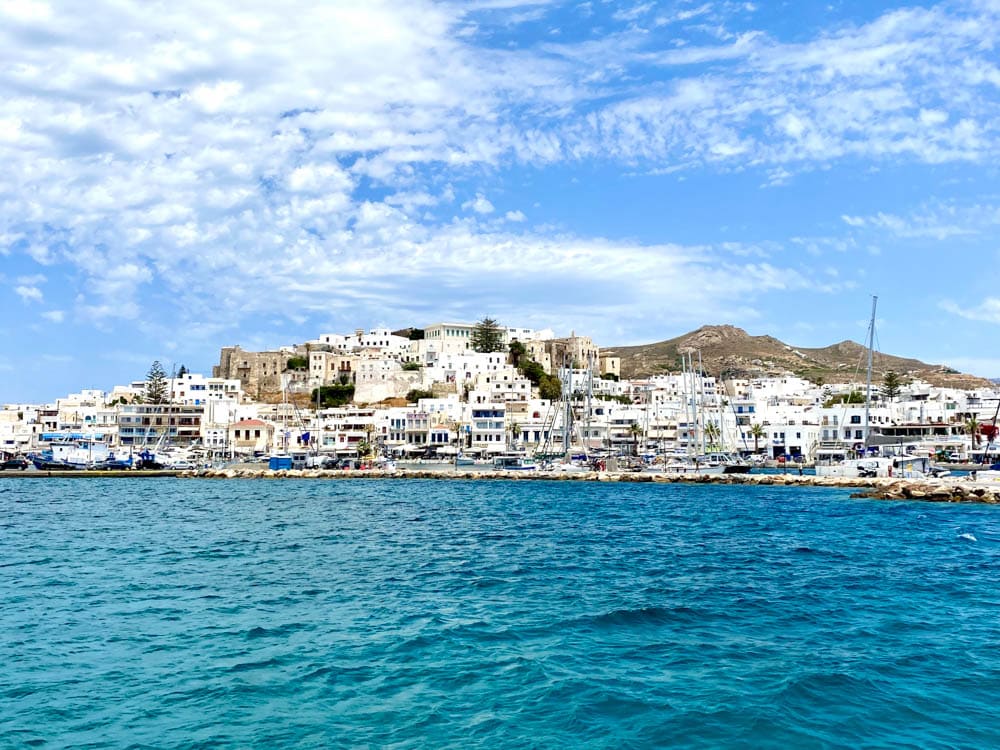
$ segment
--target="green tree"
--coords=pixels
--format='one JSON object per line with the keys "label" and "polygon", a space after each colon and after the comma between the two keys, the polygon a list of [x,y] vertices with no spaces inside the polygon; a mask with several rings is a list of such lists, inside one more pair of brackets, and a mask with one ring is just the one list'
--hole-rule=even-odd
{"label": "green tree", "polygon": [[638,443],[644,432],[642,427],[637,422],[633,421],[629,426],[628,430],[633,440],[633,455],[638,456]]}
{"label": "green tree", "polygon": [[333,407],[342,406],[351,402],[355,392],[355,387],[351,385],[341,384],[337,385],[323,386],[317,389],[313,389],[311,395],[311,400],[314,404],[319,399],[322,406],[329,407]]}
{"label": "green tree", "polygon": [[890,370],[885,373],[883,380],[883,391],[885,395],[891,402],[899,395],[903,384],[902,379],[895,371]]}
{"label": "green tree", "polygon": [[188,370],[185,365],[182,364],[177,372],[177,377],[180,378],[185,376],[188,372]]}
{"label": "green tree", "polygon": [[522,375],[528,379],[534,387],[539,387],[542,379],[546,374],[544,368],[537,362],[530,359],[522,361],[518,368]]}
{"label": "green tree", "polygon": [[508,347],[508,360],[511,365],[515,367],[520,367],[521,359],[526,355],[527,351],[525,345],[517,340],[513,340]]}
{"label": "green tree", "polygon": [[470,339],[470,345],[473,350],[480,353],[486,353],[504,351],[504,332],[496,320],[486,317],[474,325]]}
{"label": "green tree", "polygon": [[295,371],[300,371],[308,369],[309,361],[307,357],[295,356],[288,359],[286,363],[286,370]]}
{"label": "green tree", "polygon": [[598,394],[594,394],[593,398],[603,401],[610,401],[620,403],[624,405],[633,405],[634,401],[630,396],[622,394],[620,395]]}
{"label": "green tree", "polygon": [[142,397],[143,403],[154,404],[161,404],[167,402],[168,392],[168,385],[165,371],[159,361],[155,360],[152,364],[147,374],[145,386]]}
{"label": "green tree", "polygon": [[759,453],[759,440],[767,436],[765,429],[762,424],[757,423],[752,425],[749,433],[754,440],[754,453]]}
{"label": "green tree", "polygon": [[418,362],[406,362],[402,364],[402,371],[417,371],[422,368],[422,364]]}
{"label": "green tree", "polygon": [[824,404],[825,408],[840,404],[865,404],[865,395],[859,390],[855,389],[847,394],[840,394],[828,399]]}
{"label": "green tree", "polygon": [[411,403],[415,403],[421,399],[426,398],[434,398],[434,395],[432,391],[417,389],[411,389],[406,395],[407,402]]}
{"label": "green tree", "polygon": [[521,433],[521,426],[517,421],[512,421],[509,427],[509,431],[511,438],[511,446],[512,448],[519,438]]}
{"label": "green tree", "polygon": [[538,384],[539,394],[540,398],[552,401],[558,401],[562,395],[562,383],[558,377],[546,374],[543,374]]}
{"label": "green tree", "polygon": [[461,422],[456,420],[449,420],[448,424],[448,428],[450,432],[454,433],[454,439],[455,445],[459,453],[466,447],[464,439],[465,434],[463,431],[463,426]]}
{"label": "green tree", "polygon": [[971,444],[973,450],[978,447],[980,440],[980,435],[981,425],[976,418],[972,417],[966,421],[964,425],[966,432],[970,434],[971,438]]}
{"label": "green tree", "polygon": [[711,449],[716,449],[718,446],[718,441],[721,434],[721,431],[718,425],[713,422],[710,422],[705,425],[705,434],[708,444]]}

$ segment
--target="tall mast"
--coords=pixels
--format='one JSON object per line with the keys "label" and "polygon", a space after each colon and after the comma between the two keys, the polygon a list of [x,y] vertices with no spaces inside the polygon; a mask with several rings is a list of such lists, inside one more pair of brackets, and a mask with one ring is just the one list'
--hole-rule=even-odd
{"label": "tall mast", "polygon": [[[721,451],[727,451],[725,434],[727,423],[727,418],[726,409],[730,401],[728,392],[728,388],[722,378],[722,371],[720,370],[716,386],[717,395],[719,407],[720,435]],[[736,443],[736,438],[734,433],[734,441],[732,449],[737,452]],[[721,393],[719,390],[721,386]]]}
{"label": "tall mast", "polygon": [[875,322],[878,297],[873,295],[872,300],[872,311],[868,334],[867,374],[864,425],[864,447],[866,451],[868,446],[870,429],[869,424],[869,418],[871,394],[874,340]]}
{"label": "tall mast", "polygon": [[592,411],[593,373],[594,366],[593,359],[593,351],[588,351],[588,385],[587,392],[585,429],[587,434],[583,441],[583,445],[586,453],[589,447],[591,418]]}
{"label": "tall mast", "polygon": [[572,377],[571,362],[569,362],[568,357],[564,355],[564,370],[565,374],[564,387],[565,389],[564,394],[565,404],[563,434],[563,444],[564,452],[568,452],[570,448],[571,436],[571,419]]}
{"label": "tall mast", "polygon": [[644,453],[648,452],[648,437],[650,426],[650,409],[652,398],[652,386],[648,383],[645,388],[646,397],[644,407],[643,452]]}
{"label": "tall mast", "polygon": [[699,367],[697,376],[699,399],[699,414],[698,418],[701,422],[700,426],[702,445],[702,454],[707,453],[706,432],[704,428],[705,424],[705,401],[704,380],[702,360],[702,355],[700,350],[698,350],[699,358]]}
{"label": "tall mast", "polygon": [[688,438],[687,445],[689,454],[693,455],[697,453],[695,442],[697,438],[697,416],[695,400],[695,386],[693,374],[693,353],[689,352],[686,356],[682,355],[682,360],[684,367],[684,385],[686,393],[686,415],[688,423]]}

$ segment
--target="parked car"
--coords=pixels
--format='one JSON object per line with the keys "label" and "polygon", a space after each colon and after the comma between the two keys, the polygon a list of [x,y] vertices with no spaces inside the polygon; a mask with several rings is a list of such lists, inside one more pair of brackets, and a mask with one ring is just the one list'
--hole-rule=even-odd
{"label": "parked car", "polygon": [[169,469],[180,470],[190,470],[196,467],[190,462],[186,460],[178,460],[169,465]]}
{"label": "parked car", "polygon": [[30,464],[25,458],[13,458],[3,462],[0,466],[0,470],[26,470]]}

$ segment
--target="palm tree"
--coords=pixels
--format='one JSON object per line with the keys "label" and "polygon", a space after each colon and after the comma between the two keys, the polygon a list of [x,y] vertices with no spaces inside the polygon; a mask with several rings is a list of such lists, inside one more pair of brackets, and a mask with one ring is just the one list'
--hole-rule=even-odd
{"label": "palm tree", "polygon": [[754,452],[755,454],[759,452],[759,439],[766,437],[766,432],[762,424],[757,423],[751,426],[750,433],[754,440]]}
{"label": "palm tree", "polygon": [[458,420],[449,420],[448,425],[449,432],[454,433],[454,437],[456,450],[456,455],[464,447],[462,444],[462,423]]}
{"label": "palm tree", "polygon": [[721,433],[719,426],[713,422],[708,422],[705,427],[705,435],[708,441],[709,447],[713,449],[717,447],[717,441]]}
{"label": "palm tree", "polygon": [[966,431],[971,434],[971,442],[973,451],[978,447],[980,436],[981,425],[975,417],[972,417],[966,421],[964,426]]}
{"label": "palm tree", "polygon": [[371,459],[374,455],[374,444],[373,437],[374,427],[370,425],[365,427],[365,437],[358,441],[356,448],[360,460]]}
{"label": "palm tree", "polygon": [[511,438],[511,447],[513,450],[515,443],[516,443],[521,432],[521,426],[515,421],[510,424],[509,429],[510,434]]}
{"label": "palm tree", "polygon": [[632,422],[629,427],[628,430],[633,439],[633,455],[638,455],[638,443],[639,439],[643,434],[643,428],[636,422]]}

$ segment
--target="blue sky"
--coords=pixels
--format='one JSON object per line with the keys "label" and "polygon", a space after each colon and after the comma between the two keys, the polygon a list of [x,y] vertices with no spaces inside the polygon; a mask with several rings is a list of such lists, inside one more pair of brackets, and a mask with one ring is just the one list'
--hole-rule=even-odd
{"label": "blue sky", "polygon": [[601,346],[662,340],[706,323],[731,323],[805,347],[863,338],[872,293],[879,295],[879,349],[1000,377],[1000,356],[992,347],[1000,320],[1000,180],[1000,70],[996,45],[1000,0],[897,4],[841,0],[825,3],[702,1],[647,2],[476,0],[469,2],[192,2],[148,3],[0,0],[0,360],[0,402],[49,400],[82,387],[107,388],[143,376],[152,360],[208,372],[223,345],[265,348],[359,327],[424,325],[443,319],[497,318],[506,323],[589,333]]}

